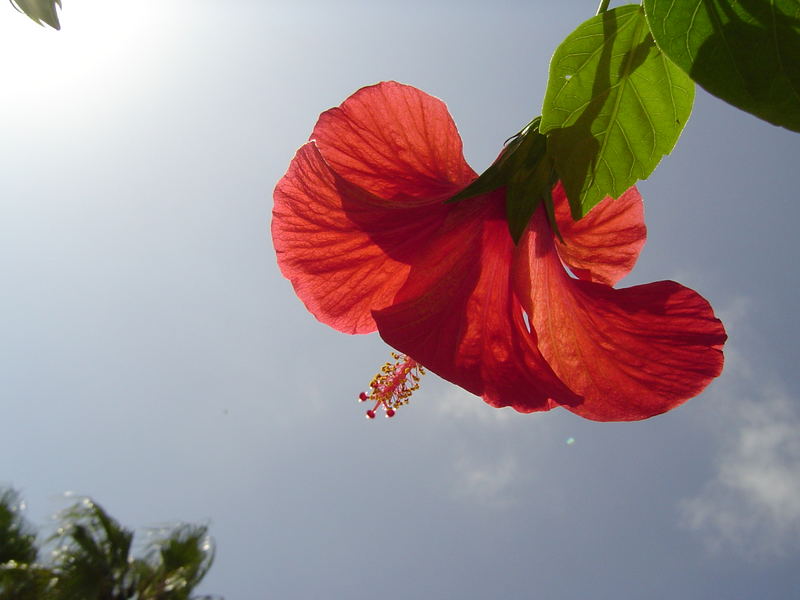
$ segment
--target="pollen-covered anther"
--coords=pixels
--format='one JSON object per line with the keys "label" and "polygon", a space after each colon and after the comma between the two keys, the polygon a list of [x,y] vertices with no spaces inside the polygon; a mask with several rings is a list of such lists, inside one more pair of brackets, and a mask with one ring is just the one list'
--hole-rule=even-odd
{"label": "pollen-covered anther", "polygon": [[387,419],[395,416],[397,408],[409,403],[410,396],[420,387],[419,383],[421,376],[425,374],[425,369],[411,357],[393,352],[392,356],[393,360],[384,364],[378,373],[369,384],[369,392],[361,392],[358,399],[363,402],[369,400],[375,403],[371,410],[366,411],[367,419],[374,419],[378,408],[383,407]]}

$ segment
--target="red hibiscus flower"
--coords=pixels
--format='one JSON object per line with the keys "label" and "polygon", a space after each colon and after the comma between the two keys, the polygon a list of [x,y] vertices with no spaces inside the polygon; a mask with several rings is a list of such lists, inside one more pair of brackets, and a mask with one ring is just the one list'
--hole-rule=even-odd
{"label": "red hibiscus flower", "polygon": [[395,394],[385,405],[391,412],[416,387],[415,378],[422,366],[499,407],[509,406],[526,413],[561,406],[583,417],[601,421],[639,420],[667,411],[701,392],[722,370],[725,332],[705,298],[678,283],[665,281],[621,289],[611,287],[633,267],[646,238],[641,197],[634,187],[617,200],[608,198],[575,223],[560,185],[553,190],[556,221],[564,242],[556,239],[541,206],[515,246],[505,218],[504,189],[455,203],[444,203],[477,177],[463,159],[461,138],[443,102],[414,88],[389,81],[359,90],[340,106],[322,113],[308,143],[301,147],[275,190],[272,233],[280,268],[312,314],[333,328],[350,334],[377,331],[388,344],[406,355],[376,378],[369,397]]}

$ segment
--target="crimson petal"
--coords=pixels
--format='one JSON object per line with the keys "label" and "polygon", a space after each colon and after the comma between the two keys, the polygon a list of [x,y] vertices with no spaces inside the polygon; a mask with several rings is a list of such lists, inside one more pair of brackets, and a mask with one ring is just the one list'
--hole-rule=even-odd
{"label": "crimson petal", "polygon": [[352,95],[339,107],[328,110],[321,115],[312,134],[322,154],[335,172],[345,179],[382,199],[405,199],[444,200],[466,186],[476,175],[464,160],[461,139],[445,104],[440,100],[413,87],[389,81],[363,88]]}
{"label": "crimson petal", "polygon": [[408,274],[410,266],[449,211],[441,202],[463,187],[476,176],[463,159],[460,136],[443,102],[419,90],[393,82],[386,82],[359,90],[337,107],[322,114],[311,137],[316,141],[300,149],[275,189],[272,232],[280,269],[291,281],[298,296],[319,320],[345,333],[368,333],[376,328],[371,312],[389,304]]}
{"label": "crimson petal", "polygon": [[619,290],[600,284],[572,279],[564,270],[555,250],[552,234],[541,209],[534,217],[520,245],[520,252],[514,266],[517,291],[538,336],[539,350],[560,379],[573,391],[583,397],[583,403],[566,408],[586,418],[602,421],[620,421],[644,419],[669,410],[701,392],[721,372],[723,361],[721,347],[726,338],[724,328],[705,299],[695,292],[674,282],[664,281]]}
{"label": "crimson petal", "polygon": [[380,200],[342,179],[330,168],[313,143],[308,143],[299,150],[274,192],[272,235],[280,270],[291,281],[298,296],[319,320],[344,333],[368,333],[376,329],[371,312],[389,304],[405,281],[415,257],[441,223],[447,210],[441,203],[431,206],[411,202],[393,202]]}
{"label": "crimson petal", "polygon": [[646,240],[646,232],[642,199],[637,189],[633,186],[615,200],[608,196],[593,208],[588,214],[578,221],[573,221],[567,199],[560,181],[553,191],[554,206],[556,221],[564,243],[557,241],[556,246],[561,259],[579,279],[614,285],[632,269]]}

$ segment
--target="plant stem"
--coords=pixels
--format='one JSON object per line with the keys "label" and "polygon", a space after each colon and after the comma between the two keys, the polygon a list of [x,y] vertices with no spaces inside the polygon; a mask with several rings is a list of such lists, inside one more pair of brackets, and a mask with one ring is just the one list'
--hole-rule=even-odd
{"label": "plant stem", "polygon": [[610,0],[601,0],[597,10],[596,15],[598,15],[606,11],[610,2]]}

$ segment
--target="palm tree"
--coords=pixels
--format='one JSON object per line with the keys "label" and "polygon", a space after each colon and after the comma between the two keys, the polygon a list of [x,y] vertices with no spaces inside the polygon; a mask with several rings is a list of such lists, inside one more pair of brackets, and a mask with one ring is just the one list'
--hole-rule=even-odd
{"label": "palm tree", "polygon": [[192,592],[208,571],[214,559],[213,545],[205,526],[181,524],[165,531],[147,543],[138,558],[132,552],[134,533],[123,527],[100,506],[89,498],[85,498],[61,513],[59,529],[47,541],[55,547],[46,566],[37,562],[40,552],[36,545],[36,535],[19,514],[17,493],[7,490],[0,497],[0,600],[201,600],[208,597],[193,596]]}
{"label": "palm tree", "polygon": [[21,514],[22,505],[16,492],[9,489],[0,491],[0,600],[42,600],[48,597],[48,591],[52,577],[49,570],[38,565],[37,560],[39,552],[36,543],[36,533],[23,518]]}

